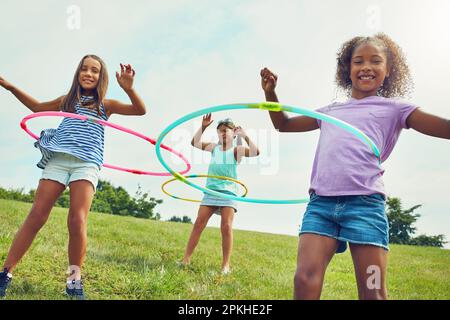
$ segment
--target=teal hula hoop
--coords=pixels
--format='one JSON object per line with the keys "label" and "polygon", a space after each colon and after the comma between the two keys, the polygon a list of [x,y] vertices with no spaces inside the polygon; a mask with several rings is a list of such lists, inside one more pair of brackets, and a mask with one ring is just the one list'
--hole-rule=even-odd
{"label": "teal hula hoop", "polygon": [[270,204],[293,204],[308,203],[310,198],[298,199],[291,199],[275,200],[269,199],[247,198],[226,194],[202,187],[190,181],[184,176],[173,170],[162,157],[160,145],[169,132],[178,126],[194,118],[210,113],[229,110],[252,109],[257,109],[278,112],[285,111],[299,114],[318,119],[335,125],[355,135],[369,147],[381,163],[380,152],[376,145],[368,136],[358,129],[343,121],[327,115],[313,111],[301,108],[284,105],[272,102],[264,102],[262,103],[241,103],[216,106],[202,109],[184,116],[175,121],[164,129],[159,136],[155,145],[156,154],[158,159],[165,169],[180,181],[194,188],[211,195],[228,199],[233,200],[251,203]]}

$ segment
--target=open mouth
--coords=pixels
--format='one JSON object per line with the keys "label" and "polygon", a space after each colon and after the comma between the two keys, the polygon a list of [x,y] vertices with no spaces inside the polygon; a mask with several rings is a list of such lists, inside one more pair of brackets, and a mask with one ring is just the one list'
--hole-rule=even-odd
{"label": "open mouth", "polygon": [[85,79],[84,78],[83,83],[90,84],[94,83],[94,82],[90,80]]}
{"label": "open mouth", "polygon": [[359,78],[357,79],[365,81],[371,80],[374,80],[375,78],[375,76],[373,75],[362,75],[357,77]]}

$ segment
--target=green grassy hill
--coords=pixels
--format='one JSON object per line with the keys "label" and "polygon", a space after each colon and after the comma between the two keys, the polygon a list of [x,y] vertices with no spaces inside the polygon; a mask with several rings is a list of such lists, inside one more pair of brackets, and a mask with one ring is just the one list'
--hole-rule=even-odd
{"label": "green grassy hill", "polygon": [[[297,237],[235,230],[235,240],[232,261],[233,272],[225,277],[220,274],[221,250],[220,230],[216,228],[207,228],[194,255],[191,267],[185,269],[177,266],[176,261],[181,259],[192,225],[139,219],[95,213],[91,213],[89,219],[89,234],[87,258],[84,269],[85,287],[87,299],[292,299],[293,277],[296,264]],[[49,220],[14,273],[14,279],[7,299],[64,299],[65,273],[67,266],[67,232],[66,221],[67,209],[54,208]],[[432,248],[392,245],[389,256],[388,287],[390,299],[450,299],[450,250]],[[327,272],[322,299],[357,299],[357,294],[351,257],[348,252],[335,256]],[[2,264],[14,235],[31,208],[30,204],[0,199],[0,259]]]}

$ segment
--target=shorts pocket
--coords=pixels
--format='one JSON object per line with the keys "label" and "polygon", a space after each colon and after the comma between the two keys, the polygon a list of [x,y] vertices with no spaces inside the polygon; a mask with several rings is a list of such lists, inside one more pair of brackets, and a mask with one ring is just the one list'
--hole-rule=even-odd
{"label": "shorts pocket", "polygon": [[314,192],[313,191],[310,195],[310,201],[308,202],[312,202],[318,199],[320,196],[318,195]]}

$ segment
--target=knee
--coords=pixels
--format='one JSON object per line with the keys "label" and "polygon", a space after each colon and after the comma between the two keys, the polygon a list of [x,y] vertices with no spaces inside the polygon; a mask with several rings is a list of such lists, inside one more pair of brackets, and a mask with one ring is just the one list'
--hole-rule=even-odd
{"label": "knee", "polygon": [[85,233],[87,225],[87,219],[85,218],[85,214],[81,213],[79,214],[69,214],[68,222],[69,232],[72,233]]}
{"label": "knee", "polygon": [[221,225],[221,232],[224,234],[231,234],[232,232],[232,224],[229,222],[222,222]]}
{"label": "knee", "polygon": [[205,228],[208,222],[208,219],[197,217],[197,218],[194,224],[194,228],[198,229],[202,229]]}
{"label": "knee", "polygon": [[33,207],[29,215],[28,220],[30,227],[37,232],[38,231],[39,231],[46,222],[48,220],[49,214],[48,210],[45,210],[41,208],[37,207]]}
{"label": "knee", "polygon": [[297,269],[297,270],[294,277],[294,285],[297,289],[299,288],[310,287],[318,285],[320,285],[321,281],[321,278],[319,274],[312,268],[305,268],[301,269]]}

